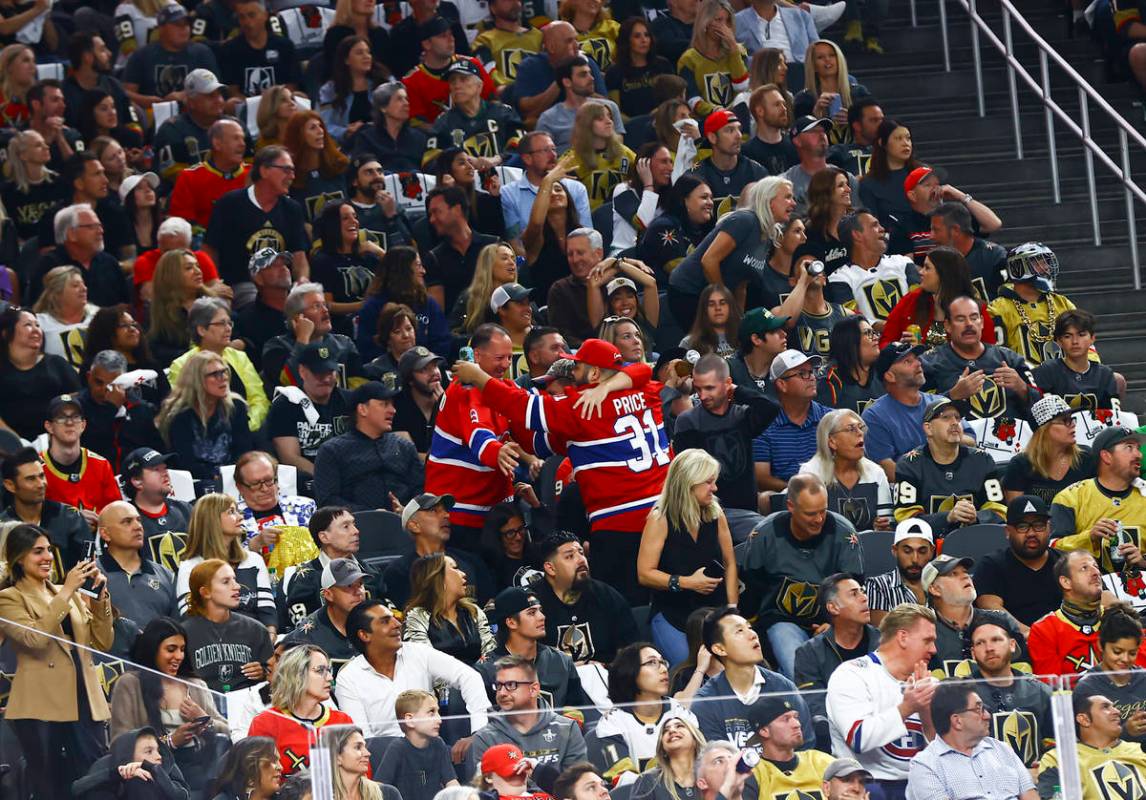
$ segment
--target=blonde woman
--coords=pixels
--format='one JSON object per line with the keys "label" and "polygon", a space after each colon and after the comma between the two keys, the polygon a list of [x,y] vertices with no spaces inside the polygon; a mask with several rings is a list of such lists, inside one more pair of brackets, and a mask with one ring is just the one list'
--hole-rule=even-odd
{"label": "blonde woman", "polygon": [[230,390],[230,368],[220,355],[205,350],[195,354],[184,365],[170,395],[164,402],[157,416],[157,427],[173,451],[178,454],[180,465],[191,472],[195,478],[205,481],[218,481],[221,466],[235,463],[245,452],[254,448],[254,441],[249,427],[247,405],[243,399]]}
{"label": "blonde woman", "polygon": [[299,109],[295,102],[293,93],[286,85],[275,85],[264,90],[261,96],[256,118],[259,135],[255,151],[266,146],[281,144],[288,120]]}
{"label": "blonde woman", "polygon": [[83,360],[87,330],[99,307],[88,302],[88,292],[81,270],[74,266],[59,266],[50,270],[43,278],[43,291],[33,308],[44,336],[44,352],[63,357],[77,370]]}
{"label": "blonde woman", "polygon": [[301,645],[287,650],[278,660],[271,682],[271,707],[255,717],[250,726],[248,736],[267,736],[274,739],[286,775],[309,766],[308,754],[325,726],[354,726],[349,715],[334,708],[331,699],[333,673],[328,656],[321,648],[313,645]]}
{"label": "blonde woman", "polygon": [[407,604],[402,640],[425,643],[471,666],[496,648],[496,644],[484,612],[467,594],[467,577],[451,556],[440,552],[418,558],[411,566],[410,585],[410,598]]}
{"label": "blonde woman", "polygon": [[518,278],[515,252],[510,245],[503,241],[482,248],[477,259],[471,284],[459,294],[450,315],[448,323],[451,330],[463,335],[471,335],[481,324],[497,321],[490,308],[490,299],[494,289],[506,283],[516,283]]}
{"label": "blonde woman", "polygon": [[333,800],[383,800],[382,788],[380,784],[367,778],[370,766],[370,753],[361,729],[352,725],[348,727],[332,727],[319,732],[319,741],[330,751],[333,770]]}
{"label": "blonde woman", "polygon": [[243,343],[232,339],[233,325],[229,305],[219,298],[203,297],[194,301],[188,313],[188,324],[192,343],[191,348],[172,362],[168,374],[169,380],[176,383],[184,365],[197,353],[207,351],[220,355],[230,368],[232,376],[239,378],[231,384],[231,388],[246,401],[248,408],[248,421],[252,432],[258,431],[262,426],[270,406],[261,377],[248,356],[240,347]]}
{"label": "blonde woman", "polygon": [[11,44],[0,50],[0,123],[7,127],[24,127],[30,118],[30,111],[26,99],[27,92],[37,82],[36,62],[33,50],[22,44]]}
{"label": "blonde woman", "polygon": [[698,7],[690,48],[684,52],[677,64],[677,72],[688,84],[686,96],[695,100],[690,100],[692,114],[702,119],[716,109],[730,106],[735,95],[749,88],[749,79],[742,46],[737,42],[733,8],[727,0],[703,0]]}
{"label": "blonde woman", "polygon": [[794,100],[794,112],[796,116],[812,115],[819,118],[832,118],[833,128],[828,135],[831,144],[853,141],[851,127],[848,123],[848,111],[853,101],[869,95],[868,89],[857,83],[848,72],[846,57],[838,45],[828,39],[817,39],[808,46],[805,56],[805,88],[798,93]]}
{"label": "blonde woman", "polygon": [[612,199],[614,187],[625,178],[635,160],[635,154],[626,146],[615,130],[613,118],[609,108],[600,102],[589,100],[584,103],[576,113],[571,140],[571,152],[575,155],[568,165],[568,174],[579,179],[589,190],[589,203],[592,210]]}
{"label": "blonde woman", "polygon": [[56,183],[57,173],[47,168],[51,158],[51,150],[41,134],[32,129],[16,133],[8,143],[8,157],[3,166],[4,183],[0,187],[0,202],[15,224],[18,239],[23,242],[38,235],[38,226],[45,211],[64,197],[66,191]]}
{"label": "blonde woman", "polygon": [[1037,426],[1024,450],[1014,456],[1008,464],[1004,474],[1003,487],[1007,502],[1022,494],[1035,494],[1050,504],[1058,492],[1075,482],[1094,477],[1097,466],[1095,458],[1089,449],[1082,448],[1076,442],[1074,412],[1063,398],[1057,395],[1047,394],[1032,406],[1032,414]]}
{"label": "blonde woman", "polygon": [[738,603],[738,578],[730,530],[722,508],[716,498],[720,462],[701,449],[687,449],[677,455],[670,464],[662,491],[649,515],[642,535],[637,562],[639,584],[652,590],[651,627],[654,644],[674,666],[688,657],[688,647],[685,630],[688,617],[696,608]]}
{"label": "blonde woman", "polygon": [[695,789],[697,761],[701,751],[707,743],[693,714],[681,708],[673,708],[662,717],[655,730],[656,743],[655,756],[650,762],[648,770],[641,775],[633,785],[631,796],[634,800],[686,800],[698,794]]}
{"label": "blonde woman", "polygon": [[858,531],[891,530],[893,503],[889,484],[884,469],[864,456],[864,444],[867,426],[855,411],[848,409],[837,409],[826,414],[817,425],[817,453],[799,468],[799,472],[816,475],[828,489],[828,508],[846,517]]}
{"label": "blonde woman", "polygon": [[602,74],[612,66],[615,57],[620,24],[612,18],[603,0],[562,0],[559,7],[559,19],[574,25],[581,51],[595,60]]}
{"label": "blonde woman", "polygon": [[180,614],[186,614],[189,602],[191,572],[198,565],[209,559],[219,559],[228,563],[234,571],[240,594],[239,606],[234,611],[262,622],[274,635],[277,616],[271,589],[269,574],[262,558],[248,550],[243,544],[244,535],[243,516],[233,498],[225,494],[211,493],[203,496],[195,504],[188,527],[186,547],[182,553],[176,580],[176,591]]}
{"label": "blonde woman", "polygon": [[202,271],[194,253],[189,250],[176,249],[165,252],[158,260],[151,285],[150,322],[147,333],[147,338],[156,361],[165,366],[186,350],[190,343],[190,338],[187,319],[189,310],[197,298],[214,296],[213,292],[205,286]]}

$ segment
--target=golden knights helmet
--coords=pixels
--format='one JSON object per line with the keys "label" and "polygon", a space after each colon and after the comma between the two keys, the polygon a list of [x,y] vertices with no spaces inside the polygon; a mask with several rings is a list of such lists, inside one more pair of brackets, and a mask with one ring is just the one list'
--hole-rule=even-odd
{"label": "golden knights helmet", "polygon": [[1040,242],[1028,242],[1010,249],[1007,260],[1007,271],[1011,281],[1028,281],[1034,283],[1041,291],[1052,292],[1059,273],[1059,263],[1055,254],[1050,248]]}

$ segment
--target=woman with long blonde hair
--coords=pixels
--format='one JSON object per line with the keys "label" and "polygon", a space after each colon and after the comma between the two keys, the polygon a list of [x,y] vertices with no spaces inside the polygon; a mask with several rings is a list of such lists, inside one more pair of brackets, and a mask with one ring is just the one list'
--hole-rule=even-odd
{"label": "woman with long blonde hair", "polygon": [[1047,394],[1032,406],[1032,415],[1037,425],[1025,448],[1008,462],[1002,482],[1007,503],[1021,494],[1032,494],[1040,497],[1050,504],[1058,492],[1075,482],[1092,477],[1096,474],[1097,460],[1091,450],[1079,446],[1076,441],[1074,411],[1059,395]]}
{"label": "woman with long blonde hair", "polygon": [[262,93],[256,117],[259,136],[256,146],[256,151],[266,146],[282,144],[284,131],[288,122],[298,109],[292,90],[284,85],[280,84],[265,89]]}
{"label": "woman with long blonde hair", "polygon": [[674,666],[688,656],[686,625],[689,614],[698,607],[737,603],[739,594],[737,570],[728,522],[715,495],[720,463],[704,450],[686,448],[671,461],[661,493],[649,514],[640,542],[637,560],[637,571],[639,584],[652,590],[651,627],[654,643]]}
{"label": "woman with long blonde hair", "polygon": [[497,321],[490,308],[490,299],[494,289],[506,283],[515,283],[518,279],[515,252],[507,242],[497,242],[483,248],[477,259],[471,284],[459,294],[449,318],[450,328],[460,334],[471,335],[481,324]]}
{"label": "woman with long blonde hair", "polygon": [[613,19],[603,0],[561,0],[559,7],[558,18],[573,25],[582,52],[596,61],[602,73],[606,72],[612,65],[616,53],[620,24]]}
{"label": "woman with long blonde hair", "polygon": [[590,208],[595,209],[603,203],[612,200],[614,187],[624,179],[631,165],[635,160],[635,154],[623,142],[621,137],[616,133],[611,111],[602,103],[588,99],[575,115],[571,141],[571,151],[575,155],[568,167],[569,174],[581,180],[590,191],[589,198]]}
{"label": "woman with long blonde hair", "polygon": [[748,89],[748,78],[743,49],[735,37],[736,31],[733,8],[727,0],[702,0],[698,8],[689,49],[684,52],[677,64],[677,73],[692,86],[700,87],[700,98],[691,111],[700,119],[718,108],[729,106],[737,92]]}
{"label": "woman with long blonde hair", "polygon": [[402,640],[425,643],[471,666],[497,647],[484,612],[469,596],[466,575],[451,556],[440,552],[420,557],[414,561],[410,571],[410,597],[407,603]]}
{"label": "woman with long blonde hair", "polygon": [[833,144],[853,141],[853,134],[847,119],[847,113],[853,101],[869,95],[869,91],[849,74],[845,55],[837,44],[827,39],[817,39],[809,44],[805,54],[805,88],[798,92],[794,100],[794,112],[796,116],[812,115],[818,118],[831,118],[833,127],[829,134],[829,142]]}
{"label": "woman with long blonde hair", "polygon": [[157,362],[166,367],[190,345],[190,333],[188,327],[188,314],[194,301],[202,297],[214,297],[214,292],[204,285],[202,270],[194,253],[190,250],[174,249],[164,253],[157,262],[151,286],[152,299],[149,308],[149,320],[147,339]]}
{"label": "woman with long blonde hair", "polygon": [[88,302],[88,293],[82,272],[78,267],[65,265],[53,268],[44,276],[42,293],[33,307],[44,335],[44,352],[66,358],[76,369],[82,363],[87,329],[100,307]]}
{"label": "woman with long blonde hair", "polygon": [[654,757],[649,763],[649,769],[640,776],[634,784],[631,795],[634,800],[684,800],[695,795],[696,767],[701,751],[707,743],[693,714],[683,708],[675,707],[663,715],[655,730],[656,747]]}
{"label": "woman with long blonde hair", "polygon": [[348,727],[342,725],[319,731],[319,740],[331,754],[333,778],[333,800],[382,800],[383,795],[381,785],[367,778],[370,765],[370,753],[361,729],[352,725]]}
{"label": "woman with long blonde hair", "polygon": [[51,149],[38,131],[26,130],[15,134],[7,145],[8,156],[3,166],[3,176],[6,180],[0,186],[0,202],[15,223],[17,237],[22,242],[38,235],[38,227],[45,210],[66,195],[66,190],[57,183],[58,174],[47,166],[51,161]]}
{"label": "woman with long blonde hair", "polygon": [[37,81],[36,61],[34,51],[25,44],[9,44],[0,51],[0,122],[9,127],[24,127],[30,118],[30,111],[26,97],[27,93]]}

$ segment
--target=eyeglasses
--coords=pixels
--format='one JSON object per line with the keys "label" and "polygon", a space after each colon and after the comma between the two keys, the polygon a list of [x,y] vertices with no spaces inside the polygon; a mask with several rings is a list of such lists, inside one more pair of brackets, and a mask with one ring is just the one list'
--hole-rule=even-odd
{"label": "eyeglasses", "polygon": [[314,674],[322,676],[333,675],[332,667],[325,665],[320,666],[310,667],[310,671]]}
{"label": "eyeglasses", "polygon": [[866,424],[860,423],[853,423],[853,424],[837,429],[832,433],[836,434],[845,433],[852,435],[864,434],[867,430]]}
{"label": "eyeglasses", "polygon": [[523,524],[522,526],[501,531],[501,535],[507,537],[523,537],[527,534],[529,529],[528,526]]}
{"label": "eyeglasses", "polygon": [[540,153],[557,153],[557,148],[554,146],[550,146],[548,147],[539,147],[521,154],[522,155],[530,155]]}
{"label": "eyeglasses", "polygon": [[250,482],[243,481],[243,485],[249,488],[258,490],[270,488],[277,484],[277,476],[263,480]]}
{"label": "eyeglasses", "polygon": [[659,657],[655,657],[646,660],[640,663],[641,668],[652,667],[657,669],[669,667],[669,662],[663,658]]}
{"label": "eyeglasses", "polygon": [[874,340],[879,340],[880,336],[879,332],[873,329],[869,329],[860,334],[867,338]]}
{"label": "eyeglasses", "polygon": [[76,228],[84,228],[103,229],[104,225],[100,222],[93,223],[77,224],[72,227]]}
{"label": "eyeglasses", "polygon": [[1036,522],[1021,522],[1014,525],[1015,530],[1021,533],[1027,533],[1033,530],[1039,532],[1043,532],[1049,530],[1049,520],[1044,519]]}
{"label": "eyeglasses", "polygon": [[955,713],[963,714],[964,713],[972,713],[982,717],[985,711],[985,707],[982,702],[978,702],[972,707],[963,709]]}
{"label": "eyeglasses", "polygon": [[1056,418],[1051,423],[1066,425],[1064,426],[1073,427],[1077,424],[1077,421],[1073,415],[1068,416],[1064,416]]}
{"label": "eyeglasses", "polygon": [[268,164],[266,167],[280,170],[286,173],[293,174],[296,172],[296,168],[292,165]]}
{"label": "eyeglasses", "polygon": [[509,681],[495,681],[491,684],[495,692],[504,690],[510,692],[516,692],[518,688],[526,686],[531,686],[533,682],[511,680]]}
{"label": "eyeglasses", "polygon": [[86,419],[81,415],[67,415],[53,418],[53,423],[63,425],[81,424]]}
{"label": "eyeglasses", "polygon": [[781,379],[788,380],[799,378],[805,380],[813,380],[815,377],[815,372],[812,370],[801,370],[803,371],[789,373],[781,376]]}
{"label": "eyeglasses", "polygon": [[230,368],[220,368],[222,369],[215,370],[205,373],[205,377],[209,379],[229,379],[230,373]]}
{"label": "eyeglasses", "polygon": [[234,328],[234,322],[229,319],[221,320],[209,322],[207,327],[218,326],[222,326],[226,328]]}

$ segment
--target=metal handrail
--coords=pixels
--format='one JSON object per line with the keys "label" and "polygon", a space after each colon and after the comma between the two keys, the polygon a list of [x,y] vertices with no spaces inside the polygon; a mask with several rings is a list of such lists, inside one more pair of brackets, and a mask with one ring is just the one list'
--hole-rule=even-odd
{"label": "metal handrail", "polygon": [[[1055,205],[1062,203],[1054,122],[1056,118],[1083,143],[1094,245],[1102,245],[1094,166],[1095,157],[1123,184],[1134,286],[1136,290],[1142,289],[1134,207],[1134,198],[1146,204],[1146,193],[1134,180],[1130,171],[1130,140],[1146,151],[1146,139],[1079,74],[1054,48],[1041,37],[1009,0],[997,0],[1002,10],[1004,36],[1002,41],[977,11],[976,0],[956,0],[966,11],[971,22],[972,59],[977,93],[978,116],[986,117],[986,105],[979,40],[981,34],[1005,59],[1008,76],[1008,86],[1015,141],[1016,158],[1023,159],[1022,129],[1019,119],[1018,76],[1043,104],[1048,141],[1049,163]],[[1115,162],[1091,137],[1089,106],[1091,102],[1118,125],[1121,162]],[[1050,58],[1078,88],[1080,125],[1052,97],[1050,86]],[[1012,33],[1012,24],[1017,25],[1039,49],[1040,79],[1036,79],[1015,56]],[[939,14],[945,71],[951,72],[951,65],[946,0],[939,0]]]}

